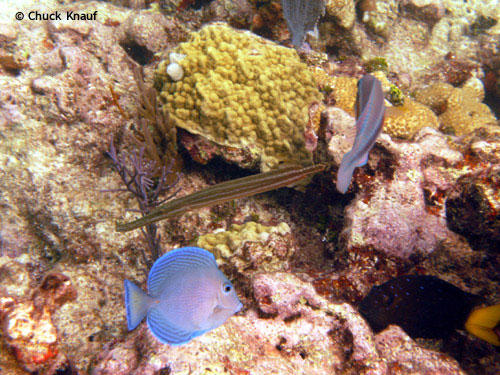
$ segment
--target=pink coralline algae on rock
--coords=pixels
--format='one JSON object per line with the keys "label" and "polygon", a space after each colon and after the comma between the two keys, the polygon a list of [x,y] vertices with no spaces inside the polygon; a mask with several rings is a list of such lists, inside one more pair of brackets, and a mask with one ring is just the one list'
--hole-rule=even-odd
{"label": "pink coralline algae on rock", "polygon": [[47,371],[43,373],[52,374],[67,361],[66,355],[59,350],[59,339],[56,328],[52,321],[52,315],[57,308],[66,302],[76,298],[76,291],[73,287],[69,278],[62,274],[53,273],[46,276],[39,287],[35,290],[30,300],[19,301],[11,296],[0,297],[0,318],[3,328],[3,339],[23,368],[30,372]]}
{"label": "pink coralline algae on rock", "polygon": [[392,375],[421,374],[458,375],[466,375],[455,360],[446,356],[441,353],[419,347],[410,337],[406,335],[400,327],[393,325],[375,336],[375,344],[380,355],[386,358],[389,371],[388,373]]}
{"label": "pink coralline algae on rock", "polygon": [[[238,375],[465,374],[451,357],[455,357],[468,374],[498,374],[499,351],[458,332],[454,343],[413,340],[395,326],[374,335],[354,306],[372,286],[403,272],[423,272],[444,277],[493,302],[499,301],[498,273],[500,254],[480,246],[472,251],[466,238],[447,229],[445,199],[467,200],[469,186],[481,187],[481,205],[499,203],[493,179],[477,171],[499,166],[500,154],[498,135],[487,140],[482,129],[473,138],[448,136],[424,128],[406,143],[379,136],[366,165],[356,170],[346,196],[334,191],[335,170],[354,140],[355,118],[338,108],[328,108],[326,119],[321,117],[323,103],[308,121],[306,104],[297,120],[307,125],[296,134],[317,162],[334,164],[314,177],[304,193],[285,189],[187,213],[178,219],[158,223],[162,250],[191,245],[206,235],[219,236],[251,221],[264,226],[288,225],[286,233],[257,233],[261,239],[230,237],[213,248],[229,251],[219,266],[233,281],[245,308],[225,324],[179,348],[157,343],[144,322],[133,332],[127,332],[123,293],[124,278],[144,285],[144,266],[139,254],[146,246],[138,231],[125,234],[115,232],[115,222],[132,220],[137,203],[126,194],[100,192],[121,183],[106,154],[111,137],[122,151],[133,151],[127,136],[139,129],[132,116],[138,111],[138,91],[130,65],[142,65],[146,87],[152,87],[156,63],[207,22],[224,21],[237,28],[254,31],[277,44],[289,37],[279,0],[215,0],[199,9],[175,10],[180,1],[121,0],[99,1],[3,1],[0,17],[0,348],[0,373],[8,375],[88,375],[134,375],[227,374]],[[457,84],[470,76],[485,79],[487,104],[497,111],[495,100],[500,92],[498,51],[499,24],[470,35],[472,23],[484,16],[500,19],[493,1],[396,0],[386,1],[327,0],[326,14],[318,21],[319,38],[306,37],[312,49],[301,63],[297,78],[313,66],[330,75],[361,78],[365,62],[380,56],[388,62],[387,78],[406,94],[435,81]],[[242,174],[219,163],[198,164],[218,154],[246,169],[257,169],[258,160],[245,150],[207,144],[179,132],[179,146],[185,145],[189,152],[181,154],[186,162],[179,180],[179,197]],[[14,13],[27,10],[98,13],[96,21],[16,21]],[[355,94],[344,102],[329,90],[344,87],[321,84],[322,93],[330,94],[328,105],[352,104]],[[488,236],[492,209],[476,229]],[[329,120],[327,126],[328,153],[323,138],[323,120]],[[471,221],[465,215],[454,223],[466,228]],[[49,271],[69,277],[50,276],[32,292]],[[74,297],[72,289],[78,289],[78,299],[64,304]],[[287,102],[278,94],[278,105]],[[282,134],[276,140],[290,140]]]}

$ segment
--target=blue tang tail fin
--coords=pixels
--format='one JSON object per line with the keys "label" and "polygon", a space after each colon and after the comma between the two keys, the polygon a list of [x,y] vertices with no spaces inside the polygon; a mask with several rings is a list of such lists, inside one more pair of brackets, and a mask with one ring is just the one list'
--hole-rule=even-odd
{"label": "blue tang tail fin", "polygon": [[129,280],[124,280],[125,296],[125,303],[127,319],[127,325],[129,330],[132,330],[137,327],[147,314],[149,309],[155,300],[143,291],[137,286]]}

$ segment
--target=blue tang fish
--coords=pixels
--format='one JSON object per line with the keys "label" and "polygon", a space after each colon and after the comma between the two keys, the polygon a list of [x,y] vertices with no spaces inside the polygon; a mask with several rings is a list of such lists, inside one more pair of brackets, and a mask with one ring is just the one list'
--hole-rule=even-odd
{"label": "blue tang fish", "polygon": [[355,168],[366,164],[368,160],[368,155],[382,129],[385,111],[384,96],[380,81],[372,75],[366,74],[358,81],[357,115],[359,116],[356,123],[356,135],[353,147],[342,159],[337,176],[337,190],[342,193],[346,192],[350,184],[352,177]]}
{"label": "blue tang fish", "polygon": [[231,316],[242,308],[242,304],[239,300],[232,284],[218,268],[214,256],[209,252],[203,249],[195,247],[186,247],[173,250],[159,258],[153,265],[148,277],[148,295],[128,279],[124,281],[125,291],[125,301],[128,329],[133,330],[147,315],[147,323],[150,330],[159,341],[165,344],[180,345],[187,343],[192,339],[220,326]]}

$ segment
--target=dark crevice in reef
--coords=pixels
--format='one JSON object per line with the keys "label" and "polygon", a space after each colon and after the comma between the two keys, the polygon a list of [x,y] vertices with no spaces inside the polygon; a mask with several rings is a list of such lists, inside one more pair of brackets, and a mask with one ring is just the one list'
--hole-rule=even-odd
{"label": "dark crevice in reef", "polygon": [[132,40],[127,39],[120,42],[120,45],[131,58],[139,64],[143,66],[149,64],[154,57],[154,53],[145,47]]}

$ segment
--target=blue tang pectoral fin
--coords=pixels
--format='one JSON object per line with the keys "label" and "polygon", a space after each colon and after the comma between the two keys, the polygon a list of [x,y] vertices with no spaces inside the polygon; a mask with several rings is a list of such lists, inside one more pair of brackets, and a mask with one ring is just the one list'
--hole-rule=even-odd
{"label": "blue tang pectoral fin", "polygon": [[154,303],[154,299],[148,295],[132,282],[128,280],[124,280],[125,296],[125,303],[128,329],[132,330],[137,327],[140,323],[146,316],[150,307]]}
{"label": "blue tang pectoral fin", "polygon": [[150,330],[157,339],[164,344],[168,344],[174,346],[182,345],[190,341],[194,337],[198,336],[209,330],[194,332],[177,327],[167,320],[160,307],[152,307],[147,314],[147,323]]}

